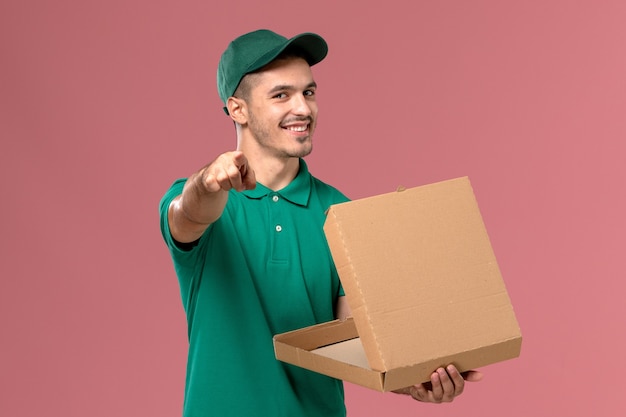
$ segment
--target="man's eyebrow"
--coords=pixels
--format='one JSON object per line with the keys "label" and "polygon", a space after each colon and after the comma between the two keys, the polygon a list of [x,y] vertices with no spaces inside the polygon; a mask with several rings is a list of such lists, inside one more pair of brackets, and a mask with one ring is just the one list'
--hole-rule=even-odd
{"label": "man's eyebrow", "polygon": [[[268,94],[277,93],[275,92],[283,91],[296,90],[296,87],[292,85],[286,84],[280,84],[275,86],[268,91]],[[317,85],[315,81],[312,81],[312,82],[306,85],[304,89],[317,88]]]}

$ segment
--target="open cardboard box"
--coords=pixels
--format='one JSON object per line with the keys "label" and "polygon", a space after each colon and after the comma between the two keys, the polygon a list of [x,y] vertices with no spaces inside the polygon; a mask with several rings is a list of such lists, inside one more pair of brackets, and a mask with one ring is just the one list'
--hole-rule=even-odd
{"label": "open cardboard box", "polygon": [[452,363],[462,372],[520,356],[522,336],[468,178],[464,177],[335,205],[329,209],[324,229],[353,316],[345,321],[336,320],[274,336],[275,353],[278,360],[380,391],[389,391],[427,381],[436,368]]}

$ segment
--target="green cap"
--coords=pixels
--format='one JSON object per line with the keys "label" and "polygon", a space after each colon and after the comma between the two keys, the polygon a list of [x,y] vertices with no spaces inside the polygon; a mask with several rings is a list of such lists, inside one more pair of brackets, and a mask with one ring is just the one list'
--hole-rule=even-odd
{"label": "green cap", "polygon": [[[328,51],[327,42],[320,36],[313,33],[303,33],[289,39],[269,30],[261,29],[243,35],[232,41],[222,55],[218,66],[217,77],[217,85],[220,98],[224,104],[234,93],[243,77],[247,74],[258,70],[271,62],[284,51],[292,48],[303,54],[309,65],[314,65],[324,59]],[[228,114],[227,107],[223,109]]]}

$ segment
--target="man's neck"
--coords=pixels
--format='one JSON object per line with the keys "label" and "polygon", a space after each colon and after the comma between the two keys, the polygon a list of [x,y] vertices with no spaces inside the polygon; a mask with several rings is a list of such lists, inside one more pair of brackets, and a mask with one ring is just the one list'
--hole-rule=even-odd
{"label": "man's neck", "polygon": [[248,160],[250,166],[254,171],[257,182],[274,191],[280,190],[288,185],[297,175],[299,171],[300,162],[300,158],[278,155],[272,150],[264,147],[259,144],[257,140],[247,135],[240,126],[238,126],[237,137],[237,148],[242,151]]}
{"label": "man's neck", "polygon": [[252,160],[250,161],[250,165],[255,172],[257,182],[272,190],[276,191],[285,187],[297,176],[299,169],[299,158],[277,159],[272,159],[262,158],[264,159]]}

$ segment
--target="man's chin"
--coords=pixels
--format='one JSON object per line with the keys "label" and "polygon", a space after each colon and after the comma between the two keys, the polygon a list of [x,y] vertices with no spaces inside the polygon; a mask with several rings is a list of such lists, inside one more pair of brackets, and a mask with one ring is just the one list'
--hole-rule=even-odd
{"label": "man's chin", "polygon": [[301,143],[301,146],[300,146],[292,151],[291,156],[300,158],[304,157],[308,155],[312,152],[312,148],[313,148],[312,144],[310,140],[306,143]]}
{"label": "man's chin", "polygon": [[300,153],[298,157],[302,158],[308,155],[312,152],[313,149],[312,144],[305,149],[303,149]]}
{"label": "man's chin", "polygon": [[307,156],[311,153],[312,150],[310,150],[306,152],[300,152],[292,153],[290,156],[290,157],[295,158],[303,158]]}

